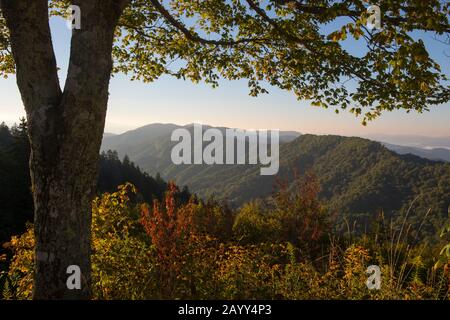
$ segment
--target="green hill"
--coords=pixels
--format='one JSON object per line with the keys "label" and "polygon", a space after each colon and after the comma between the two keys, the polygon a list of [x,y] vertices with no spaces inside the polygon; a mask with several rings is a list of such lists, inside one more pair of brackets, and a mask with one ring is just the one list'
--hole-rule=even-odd
{"label": "green hill", "polygon": [[140,144],[129,144],[126,149],[114,144],[115,137],[105,140],[104,147],[117,150],[122,157],[126,152],[131,159],[144,170],[153,175],[159,172],[164,179],[174,180],[180,185],[187,185],[189,189],[203,197],[213,196],[218,199],[226,199],[233,206],[239,206],[253,198],[264,198],[270,196],[276,186],[276,182],[281,179],[291,183],[297,176],[309,171],[314,172],[322,186],[321,196],[336,212],[339,217],[348,216],[352,219],[356,217],[369,217],[382,211],[388,217],[406,213],[410,207],[409,215],[421,220],[430,208],[429,219],[437,225],[447,214],[450,203],[450,163],[428,160],[412,155],[400,155],[391,151],[378,142],[354,137],[303,135],[280,146],[280,170],[277,176],[261,176],[257,165],[174,165],[170,159],[171,148],[175,143],[170,141],[170,135],[165,132],[156,137],[148,136],[147,140],[143,139]]}

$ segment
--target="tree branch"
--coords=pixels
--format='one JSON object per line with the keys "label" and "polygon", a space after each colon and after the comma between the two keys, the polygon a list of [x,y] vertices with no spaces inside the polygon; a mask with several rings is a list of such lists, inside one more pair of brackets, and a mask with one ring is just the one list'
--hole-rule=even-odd
{"label": "tree branch", "polygon": [[[17,81],[25,107],[28,113],[39,112],[41,108],[46,108],[57,105],[61,97],[61,90],[58,79],[56,59],[54,54],[49,24],[48,9],[48,0],[42,0],[26,1],[24,0],[2,0],[0,4],[10,36],[9,40],[11,47],[14,60],[16,65]],[[30,50],[30,44],[33,44],[33,50]]]}
{"label": "tree branch", "polygon": [[[331,15],[335,17],[348,17],[359,18],[366,12],[359,10],[354,10],[350,9],[343,4],[335,4],[330,7],[307,5],[296,0],[274,0],[275,3],[281,6],[289,5],[293,5],[299,13],[304,13],[313,15],[318,16],[320,15],[325,16]],[[404,23],[409,23],[407,18],[398,16],[396,17],[384,15],[383,20],[387,22],[391,25],[398,27]],[[413,29],[423,30],[428,31],[437,31],[433,29],[425,26],[416,25],[412,25]],[[450,32],[450,26],[447,24],[439,24],[438,27],[443,30],[441,31],[446,33]],[[408,7],[401,7],[405,12],[418,9]]]}
{"label": "tree branch", "polygon": [[254,38],[245,38],[234,40],[213,40],[205,39],[201,37],[196,33],[191,31],[182,23],[172,16],[168,10],[157,0],[150,0],[156,10],[158,10],[169,23],[183,33],[186,38],[191,41],[196,42],[203,44],[209,44],[223,46],[233,46],[241,44],[249,43],[254,42],[262,42],[267,41],[270,39]]}
{"label": "tree branch", "polygon": [[257,5],[254,1],[250,0],[246,0],[250,7],[270,25],[274,28],[273,29],[287,40],[291,42],[303,44],[306,48],[307,44],[307,43],[295,35],[293,35],[289,33],[280,26],[279,26],[277,22],[268,16],[266,12]]}

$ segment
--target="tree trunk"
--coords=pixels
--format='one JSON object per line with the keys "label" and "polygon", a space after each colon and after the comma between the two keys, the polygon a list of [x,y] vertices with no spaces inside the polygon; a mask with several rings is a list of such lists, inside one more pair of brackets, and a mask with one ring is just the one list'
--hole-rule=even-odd
{"label": "tree trunk", "polygon": [[[64,90],[60,89],[55,58],[52,45],[48,17],[48,0],[3,0],[1,9],[5,16],[10,34],[13,54],[16,65],[17,81],[27,115],[31,148],[30,164],[35,210],[35,265],[33,299],[85,299],[90,297],[91,211],[91,201],[95,191],[98,159],[107,107],[109,82],[112,66],[111,53],[115,26],[128,0],[81,0],[72,2],[81,8],[81,30],[73,30],[68,74]],[[73,273],[68,266],[77,266],[81,272],[81,289],[67,286],[67,280]]]}

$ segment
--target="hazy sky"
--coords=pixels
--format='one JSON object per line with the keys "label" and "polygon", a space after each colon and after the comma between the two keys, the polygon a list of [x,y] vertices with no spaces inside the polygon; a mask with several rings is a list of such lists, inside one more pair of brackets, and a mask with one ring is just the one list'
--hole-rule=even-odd
{"label": "hazy sky", "polygon": [[[274,88],[269,88],[270,94],[255,98],[249,96],[246,81],[222,82],[219,88],[213,89],[205,84],[193,84],[189,82],[168,77],[163,77],[153,83],[130,82],[127,76],[117,75],[111,80],[109,105],[105,132],[120,133],[147,124],[156,122],[184,124],[197,122],[220,126],[260,129],[296,130],[305,133],[356,135],[379,134],[408,134],[432,136],[450,136],[450,104],[442,105],[425,114],[407,113],[400,111],[386,113],[379,119],[365,127],[360,124],[360,120],[347,112],[342,112],[338,115],[332,111],[309,106],[307,102],[297,101],[293,94]],[[0,120],[10,124],[17,121],[24,113],[19,93],[15,82],[15,76],[7,79],[0,79]],[[51,18],[51,25],[58,65],[61,69],[59,78],[64,81],[69,54],[70,32],[61,18]],[[426,34],[425,40],[433,56],[442,66],[445,73],[450,75],[450,59],[443,52],[450,54],[450,46],[446,46],[433,39],[431,34]],[[350,40],[345,45],[351,50],[357,50],[361,44]]]}

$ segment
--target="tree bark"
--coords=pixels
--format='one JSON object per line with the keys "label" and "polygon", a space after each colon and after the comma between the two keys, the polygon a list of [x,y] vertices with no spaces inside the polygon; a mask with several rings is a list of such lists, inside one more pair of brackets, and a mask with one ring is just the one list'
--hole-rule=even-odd
{"label": "tree bark", "polygon": [[[91,297],[91,267],[90,263],[91,245],[91,201],[95,191],[98,159],[106,115],[109,81],[112,68],[111,54],[115,27],[122,12],[129,0],[86,0],[72,1],[81,8],[81,29],[72,31],[71,50],[68,73],[64,90],[60,89],[50,31],[47,0],[4,0],[0,3],[10,33],[13,56],[16,64],[17,82],[27,114],[31,152],[30,164],[35,210],[35,236],[36,242],[33,299],[86,299]],[[66,269],[72,265],[78,266],[81,271],[81,289],[69,289],[66,283],[69,276]]]}

